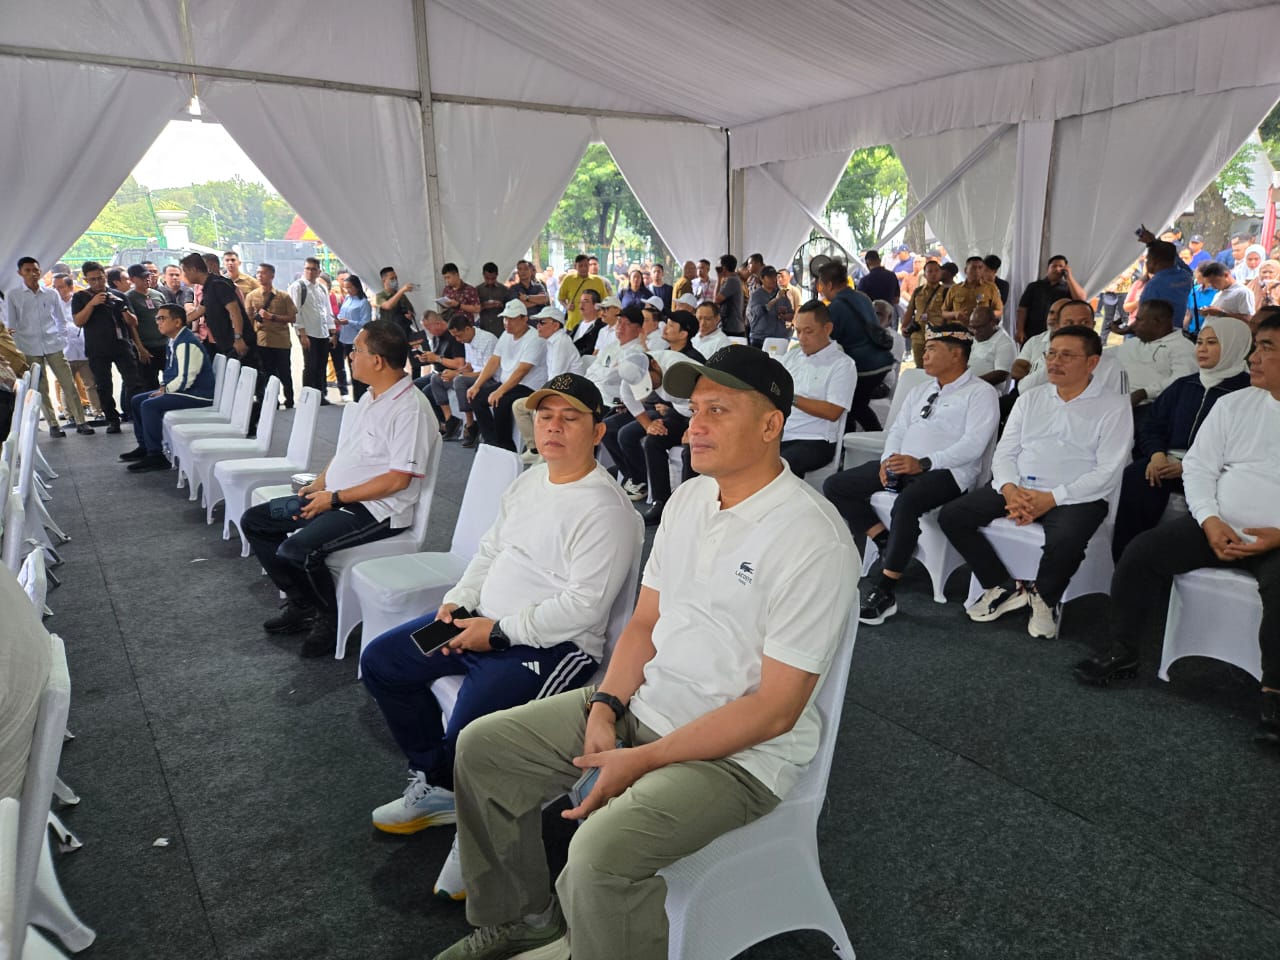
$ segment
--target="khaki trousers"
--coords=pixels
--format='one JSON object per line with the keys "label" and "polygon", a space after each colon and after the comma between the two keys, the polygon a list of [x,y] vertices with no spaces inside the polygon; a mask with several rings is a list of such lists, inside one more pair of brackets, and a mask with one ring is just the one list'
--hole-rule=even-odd
{"label": "khaki trousers", "polygon": [[[665,911],[666,884],[656,871],[704,847],[710,841],[771,811],[780,801],[768,788],[732,760],[677,763],[648,773],[580,825],[570,844],[567,863],[555,885],[568,925],[573,960],[667,960],[668,923]],[[517,920],[548,906],[550,883],[542,836],[542,805],[566,793],[583,772],[572,765],[572,758],[580,755],[585,729],[585,704],[595,688],[588,687],[491,714],[470,723],[459,737],[454,771],[460,858],[467,896],[467,919],[475,926],[488,926]],[[629,713],[615,728],[625,746],[639,746],[659,738]]]}
{"label": "khaki trousers", "polygon": [[57,427],[59,422],[51,397],[50,385],[51,376],[56,379],[63,392],[64,400],[75,424],[80,425],[85,422],[85,416],[70,366],[61,351],[44,355],[24,355],[29,363],[39,363],[44,367],[40,380],[40,389],[44,415],[50,427]]}
{"label": "khaki trousers", "polygon": [[511,407],[515,422],[521,434],[525,450],[535,450],[533,411],[528,408],[525,398],[520,398],[513,403]]}

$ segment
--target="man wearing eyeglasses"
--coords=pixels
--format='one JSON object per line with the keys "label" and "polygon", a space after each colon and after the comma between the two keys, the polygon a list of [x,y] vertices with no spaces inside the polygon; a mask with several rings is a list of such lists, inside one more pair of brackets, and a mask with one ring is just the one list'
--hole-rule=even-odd
{"label": "man wearing eyeglasses", "polygon": [[[897,612],[896,586],[911,558],[920,535],[919,517],[957,498],[978,481],[983,459],[1000,420],[996,389],[967,370],[973,336],[963,324],[953,323],[927,329],[923,356],[924,370],[933,378],[919,385],[907,396],[901,412],[889,428],[881,462],[869,462],[831,476],[824,485],[824,494],[833,502],[854,533],[863,532],[879,549],[882,569],[879,581],[863,602],[859,622],[877,626]],[[884,526],[870,503],[872,496],[885,489],[895,492],[890,526]]]}
{"label": "man wearing eyeglasses", "polygon": [[[1061,597],[1084,557],[1087,543],[1108,514],[1108,496],[1117,488],[1133,442],[1133,424],[1128,397],[1109,388],[1094,374],[1101,359],[1101,340],[1091,326],[1060,326],[1052,335],[1044,360],[1049,383],[1027,391],[1016,401],[994,454],[991,483],[945,505],[938,518],[943,531],[970,566],[985,592],[966,612],[974,622],[989,622],[1017,609],[1032,607],[1028,631],[1032,637],[1056,638]],[[1021,526],[1039,522],[1045,535],[1042,555],[1034,581],[1015,582],[981,529],[992,521],[1006,516]]]}

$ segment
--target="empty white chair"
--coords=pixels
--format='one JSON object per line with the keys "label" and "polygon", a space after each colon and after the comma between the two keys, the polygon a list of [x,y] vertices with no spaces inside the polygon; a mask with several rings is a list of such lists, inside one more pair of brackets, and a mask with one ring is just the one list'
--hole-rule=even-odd
{"label": "empty white chair", "polygon": [[788,350],[792,342],[789,338],[781,337],[773,337],[769,338],[765,338],[762,344],[762,349],[765,353],[780,359]]}
{"label": "empty white chair", "polygon": [[32,548],[24,536],[25,513],[20,494],[16,490],[10,489],[6,491],[0,491],[0,497],[4,497],[4,512],[3,526],[4,532],[2,561],[9,572],[16,577],[27,554]]}
{"label": "empty white chair", "polygon": [[899,343],[902,339],[900,334],[894,330],[895,346],[893,351],[895,359],[893,365],[882,382],[888,390],[887,396],[872,399],[868,404],[870,408],[877,416],[882,425],[886,427],[890,421],[893,400],[896,395],[902,365],[901,352],[898,348]]}
{"label": "empty white chair", "polygon": [[667,884],[666,910],[669,922],[669,959],[674,960],[728,960],[751,946],[777,934],[802,929],[820,930],[833,940],[837,955],[852,960],[855,952],[822,876],[817,846],[817,823],[824,801],[842,711],[850,663],[856,637],[858,600],[856,594],[843,636],[815,702],[822,717],[822,731],[817,754],[786,798],[771,812],[752,823],[722,835],[697,852],[659,871]]}
{"label": "empty white chair", "polygon": [[[225,423],[230,421],[231,411],[242,366],[240,361],[234,358],[228,359],[220,355],[214,359],[215,379],[215,391],[211,406],[170,411],[164,415],[162,427],[163,448],[167,453],[172,447],[171,433],[174,428],[180,424],[209,423]],[[218,378],[219,360],[221,364],[222,375]]]}
{"label": "empty white chair", "polygon": [[[179,470],[185,470],[190,479],[189,488],[189,500],[196,500],[198,490],[207,490],[214,467],[219,461],[255,457],[264,457],[269,454],[278,406],[276,402],[265,400],[255,437],[251,438],[241,436],[199,439],[190,444],[187,463],[179,463]],[[277,377],[273,376],[268,379],[264,394],[266,398],[277,396],[281,385]]]}
{"label": "empty white chair", "polygon": [[888,429],[895,420],[908,394],[917,386],[929,378],[923,369],[911,368],[902,372],[896,385],[888,415],[883,421],[885,429],[880,431],[853,432],[845,434],[843,439],[845,468],[850,468],[871,460],[878,460],[883,452]]}
{"label": "empty white chair", "polygon": [[179,424],[170,431],[168,449],[170,460],[177,465],[178,473],[177,487],[181,488],[190,473],[190,446],[197,440],[214,438],[245,437],[248,433],[258,372],[251,367],[242,367],[235,391],[231,412],[231,419],[227,422],[203,422]]}
{"label": "empty white chair", "polygon": [[[219,461],[214,466],[205,488],[206,522],[211,524],[214,507],[220,501],[225,499],[223,539],[229,539],[231,525],[235,524],[238,532],[240,518],[249,506],[251,493],[259,487],[288,481],[294,474],[309,470],[321,401],[319,390],[303,388],[298,398],[286,453],[283,457],[260,457]],[[241,532],[242,556],[248,556],[249,547]]]}
{"label": "empty white chair", "polygon": [[1258,640],[1262,616],[1262,606],[1257,580],[1248,573],[1226,568],[1202,568],[1173,577],[1158,677],[1168,682],[1168,669],[1173,662],[1185,656],[1204,656],[1229,663],[1249,673],[1260,681],[1262,677],[1261,653]]}
{"label": "empty white chair", "polygon": [[805,482],[820,492],[826,479],[840,469],[844,450],[841,440],[845,435],[848,413],[847,409],[840,417],[836,434],[837,438],[833,458],[827,465],[807,472],[804,478]]}
{"label": "empty white chair", "polygon": [[0,958],[16,960],[59,960],[65,956],[48,942],[39,932],[24,923],[20,927],[16,920],[16,894],[17,846],[20,812],[19,800],[12,798],[2,798],[0,802]]}
{"label": "empty white chair", "polygon": [[[410,527],[390,537],[335,552],[326,556],[326,565],[334,580],[337,602],[338,636],[335,657],[343,660],[348,635],[360,623],[361,611],[359,602],[354,599],[351,572],[356,565],[366,561],[381,558],[398,558],[420,551],[425,542],[443,445],[439,438],[435,419],[422,428],[435,435],[428,442],[428,457],[424,476],[420,482],[419,497],[414,509],[413,522]],[[520,463],[518,454],[510,453]]]}
{"label": "empty white chair", "polygon": [[[346,604],[346,621],[352,625],[363,622],[362,647],[383,632],[438,607],[444,594],[455,584],[478,549],[479,542],[496,518],[502,494],[520,474],[523,466],[519,455],[484,443],[477,448],[456,522],[449,553],[430,552],[362,560],[351,568],[345,595],[340,594],[340,604]],[[340,649],[346,638],[339,636]]]}
{"label": "empty white chair", "polygon": [[42,550],[32,550],[26,557],[18,573],[18,582],[31,601],[38,616],[42,617],[48,614],[46,604],[48,582],[44,554]]}

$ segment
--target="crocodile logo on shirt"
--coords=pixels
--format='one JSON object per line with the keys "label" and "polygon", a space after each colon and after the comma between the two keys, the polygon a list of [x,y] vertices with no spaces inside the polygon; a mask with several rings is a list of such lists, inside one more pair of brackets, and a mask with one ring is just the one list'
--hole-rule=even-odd
{"label": "crocodile logo on shirt", "polygon": [[743,561],[739,566],[735,574],[739,582],[745,586],[752,584],[754,573],[754,566],[752,562],[748,561]]}

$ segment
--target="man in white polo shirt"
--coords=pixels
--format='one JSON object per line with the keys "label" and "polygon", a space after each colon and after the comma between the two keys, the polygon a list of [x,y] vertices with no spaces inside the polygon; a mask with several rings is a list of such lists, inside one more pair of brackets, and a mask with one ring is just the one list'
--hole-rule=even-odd
{"label": "man in white polo shirt", "polygon": [[[1101,341],[1091,325],[1060,326],[1052,334],[1045,358],[1048,383],[1019,396],[993,455],[991,482],[945,505],[938,521],[947,537],[972,568],[985,593],[965,611],[974,622],[988,622],[1029,605],[1032,610],[1027,632],[1034,637],[1057,637],[1059,604],[1068,584],[1084,558],[1087,543],[1108,514],[1108,496],[1118,488],[1124,466],[1129,462],[1133,439],[1133,419],[1128,398],[1108,388],[1096,374],[1101,358]],[[1006,515],[1020,526],[1038,522],[1044,531],[1044,546],[1034,581],[1015,583],[981,528]]]}
{"label": "man in white polo shirt", "polygon": [[[878,625],[897,612],[896,587],[919,541],[921,516],[958,497],[977,482],[986,450],[994,438],[999,419],[997,392],[968,369],[970,336],[964,324],[947,323],[926,328],[922,363],[931,379],[917,386],[905,399],[900,413],[888,430],[882,458],[833,475],[824,483],[824,490],[855,533],[863,533],[876,544],[881,558],[881,575],[873,591],[861,602],[860,623]],[[871,497],[885,489],[895,492],[889,528],[884,525],[871,505]]]}
{"label": "man in white polo shirt", "polygon": [[[620,590],[635,591],[627,579],[640,551],[643,525],[616,483],[595,460],[595,448],[603,433],[601,397],[593,384],[577,374],[561,374],[528,398],[536,414],[535,433],[546,462],[524,472],[502,495],[496,518],[457,584],[444,597],[440,609],[396,627],[371,641],[361,655],[362,677],[409,764],[409,785],[402,796],[373,810],[373,826],[387,833],[407,834],[454,821],[453,771],[456,740],[465,725],[486,714],[581,686],[593,675],[603,657],[610,610]],[[438,619],[464,628],[441,653],[425,656],[411,636]],[[446,729],[431,686],[435,680],[451,675],[464,677]],[[435,887],[438,894],[456,899],[464,894],[455,854]]]}
{"label": "man in white polo shirt", "polygon": [[[460,850],[469,921],[482,929],[437,955],[437,960],[471,957],[566,956],[565,936],[571,937],[575,957],[665,958],[668,940],[664,882],[656,871],[771,810],[785,797],[817,750],[822,722],[812,702],[840,641],[855,590],[858,555],[846,528],[831,505],[784,467],[778,449],[792,399],[791,378],[779,362],[747,346],[734,346],[706,365],[679,362],[663,378],[668,392],[691,400],[690,436],[694,468],[702,475],[682,485],[668,504],[645,570],[639,599],[600,686],[541,700],[478,719],[462,731],[454,770]],[[543,802],[569,789],[587,768],[599,768],[598,777],[582,803],[562,816],[582,819],[551,898],[541,830]]]}
{"label": "man in white polo shirt", "polygon": [[857,382],[856,365],[831,338],[832,325],[826,306],[818,299],[804,303],[794,318],[794,330],[800,347],[783,353],[782,362],[793,378],[795,393],[794,409],[787,421],[781,446],[781,454],[794,474],[803,478],[807,472],[829,465],[836,453],[836,444],[842,440],[840,429],[842,418],[847,414]]}
{"label": "man in white polo shirt", "polygon": [[[564,330],[565,317],[556,306],[545,306],[531,318],[536,327],[537,334],[544,340],[546,348],[546,372],[549,382],[566,373],[578,374],[582,359],[572,340]],[[532,408],[528,404],[528,398],[521,398],[512,403],[512,412],[524,443],[523,459],[525,463],[537,462]]]}
{"label": "man in white polo shirt", "polygon": [[702,355],[709,358],[722,348],[730,344],[728,337],[722,330],[719,308],[715,304],[703,302],[696,308],[695,314],[699,327],[698,333],[690,339],[690,345]]}
{"label": "man in white polo shirt", "polygon": [[[464,346],[464,356],[461,361],[456,359],[440,361],[443,368],[435,400],[451,423],[459,412],[466,416],[462,446],[473,448],[480,438],[468,392],[475,383],[492,355],[498,339],[492,334],[475,326],[467,315],[458,310],[449,322],[448,331],[453,338]],[[447,401],[451,389],[457,404],[451,409]],[[457,434],[451,430],[445,439],[457,439]]]}
{"label": "man in white polo shirt", "polygon": [[435,418],[427,401],[405,372],[409,344],[402,329],[395,322],[379,319],[364,325],[351,350],[353,374],[368,387],[354,414],[345,420],[332,460],[313,482],[298,491],[304,504],[298,514],[281,514],[282,503],[259,504],[246,511],[239,524],[262,567],[288,600],[282,613],[262,624],[267,633],[296,633],[311,627],[301,652],[305,658],[333,653],[336,637],[336,595],[326,561],[328,554],[388,537],[411,525],[432,444],[440,442]]}
{"label": "man in white polo shirt", "polygon": [[467,391],[467,397],[472,403],[482,442],[516,452],[513,436],[514,420],[511,408],[515,401],[530,395],[547,380],[546,367],[546,342],[529,328],[526,306],[520,300],[510,300],[500,314],[506,328],[476,381]]}
{"label": "man in white polo shirt", "polygon": [[969,369],[973,375],[999,389],[1003,389],[1009,378],[1011,369],[1018,355],[1018,348],[1012,337],[1002,328],[990,306],[982,305],[975,308],[970,316],[968,327],[972,339],[969,360]]}

